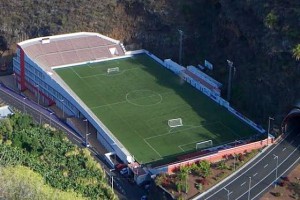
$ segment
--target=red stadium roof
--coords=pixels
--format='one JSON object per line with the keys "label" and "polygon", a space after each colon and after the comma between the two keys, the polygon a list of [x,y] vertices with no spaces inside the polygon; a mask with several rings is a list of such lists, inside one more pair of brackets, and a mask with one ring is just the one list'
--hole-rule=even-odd
{"label": "red stadium roof", "polygon": [[[108,58],[111,58],[117,56],[121,56],[125,54],[120,42],[107,37],[97,33],[79,32],[81,33],[75,33],[53,36],[32,39],[19,43],[19,45],[24,51],[28,57],[40,66],[46,68],[57,66],[67,65]],[[110,50],[112,47],[116,53],[112,54]]]}

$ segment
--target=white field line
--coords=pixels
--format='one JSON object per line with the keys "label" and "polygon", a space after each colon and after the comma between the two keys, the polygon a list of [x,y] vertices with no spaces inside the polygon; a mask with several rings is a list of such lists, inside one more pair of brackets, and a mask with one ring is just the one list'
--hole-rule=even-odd
{"label": "white field line", "polygon": [[[203,125],[196,126],[190,125],[184,125],[181,127],[188,127],[190,128],[182,129],[177,130],[179,131],[171,132],[170,131],[167,133],[161,134],[153,136],[146,138],[144,139],[148,140],[154,138],[163,136],[176,133],[184,131],[193,129],[201,127],[203,127]],[[217,122],[213,122],[207,125],[209,125],[216,124],[220,122],[218,120]],[[171,128],[171,130],[177,129],[179,128]],[[181,144],[180,146],[182,146]]]}
{"label": "white field line", "polygon": [[[81,78],[84,78],[82,79],[87,78],[88,78],[100,76],[113,76],[106,73],[98,73],[96,74],[85,76],[81,76]],[[138,67],[134,67],[136,68],[133,68],[121,70],[120,71],[119,73],[115,73],[114,75],[120,75],[126,72],[127,71],[138,69],[140,68]]]}
{"label": "white field line", "polygon": [[[143,137],[140,136],[142,135],[139,135],[135,130],[135,132],[138,136],[144,140],[144,141],[157,155],[159,155],[160,158],[162,158],[162,157],[157,150],[150,145],[146,140],[145,142],[145,139],[143,139]],[[117,112],[116,114],[116,112],[111,106],[110,109],[124,122],[126,122],[124,123],[128,125],[127,126],[131,128],[131,127],[127,122],[127,121],[123,119],[120,115],[119,116]]]}
{"label": "white field line", "polygon": [[252,176],[254,177],[259,173],[256,173]]}
{"label": "white field line", "polygon": [[81,79],[83,78],[71,67],[70,69]]}
{"label": "white field line", "polygon": [[144,142],[157,154],[161,159],[162,157],[158,151],[153,147],[152,148],[152,144],[151,146],[144,138]]}
{"label": "white field line", "polygon": [[178,148],[180,148],[184,153],[185,151],[182,147],[181,149],[181,145],[179,145]]}
{"label": "white field line", "polygon": [[241,136],[237,133],[231,128],[225,125],[220,121],[219,123],[223,124],[221,125],[223,126],[232,132],[232,134],[240,138],[243,136]]}
{"label": "white field line", "polygon": [[[129,100],[126,99],[126,100],[113,103],[109,104],[102,105],[98,106],[91,107],[90,109],[95,109],[103,107],[116,105],[124,103],[131,103],[127,101]],[[156,96],[158,95],[155,94],[151,94],[153,95],[141,97],[132,99],[133,100],[137,100],[149,98]],[[160,96],[163,94],[156,93],[159,94]],[[124,96],[128,96],[126,95],[130,93],[128,93]]]}
{"label": "white field line", "polygon": [[242,186],[246,184],[246,182],[244,182],[240,185]]}
{"label": "white field line", "polygon": [[286,146],[285,148],[281,151],[285,151],[286,150]]}
{"label": "white field line", "polygon": [[[269,148],[273,148],[270,151],[265,154],[265,155],[255,162],[247,162],[249,163],[247,166],[247,164],[243,166],[240,170],[242,170],[244,166],[245,167],[247,167],[249,164],[252,164],[251,167],[250,167],[245,171],[243,173],[236,177],[223,187],[226,187],[231,184],[235,181],[242,176],[251,169],[255,167],[258,163],[271,153],[272,153],[272,150],[276,148],[278,146],[284,141],[285,141],[284,139],[282,140],[278,143],[271,147]],[[218,190],[212,194],[208,197],[205,199],[208,199],[215,195],[215,194],[220,192],[220,191],[224,189],[222,188]],[[196,197],[196,198],[200,198],[200,195]],[[203,196],[206,193],[202,193]],[[232,176],[234,175],[233,173]],[[224,180],[226,180],[225,178]]]}
{"label": "white field line", "polygon": [[91,107],[90,109],[95,109],[104,107],[109,106],[109,107],[114,105],[123,104],[121,103],[125,103],[128,101],[124,100],[126,101],[114,102],[116,103],[106,104],[104,105]]}
{"label": "white field line", "polygon": [[[276,170],[276,168],[269,172],[263,179],[260,179],[260,181],[256,183],[257,184],[251,186],[250,190],[254,187],[260,183]],[[295,151],[297,151],[300,146],[299,144],[297,147],[298,148],[296,148],[291,152],[289,156],[288,156],[279,164],[277,168],[281,166]],[[247,191],[245,192],[236,199],[239,199],[240,198],[247,193],[249,192]],[[297,162],[300,158],[300,157],[296,160]],[[281,175],[279,176],[278,177],[278,178],[282,176]],[[269,184],[272,185],[272,184],[273,183]],[[290,168],[292,165],[289,167]],[[286,172],[282,173],[283,174]]]}

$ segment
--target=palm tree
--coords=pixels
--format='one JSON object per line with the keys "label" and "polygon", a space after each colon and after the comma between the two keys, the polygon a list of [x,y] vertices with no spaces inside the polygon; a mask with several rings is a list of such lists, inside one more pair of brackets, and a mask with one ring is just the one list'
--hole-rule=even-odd
{"label": "palm tree", "polygon": [[296,60],[300,60],[300,44],[299,44],[295,46],[292,51],[293,55],[293,56]]}

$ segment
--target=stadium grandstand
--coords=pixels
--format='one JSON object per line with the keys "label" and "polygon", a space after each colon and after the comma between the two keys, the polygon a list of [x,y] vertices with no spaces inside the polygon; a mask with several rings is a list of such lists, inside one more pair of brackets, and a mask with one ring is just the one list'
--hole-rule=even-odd
{"label": "stadium grandstand", "polygon": [[[116,144],[117,139],[111,138],[112,134],[108,136],[104,132],[110,132],[102,123],[76,95],[56,74],[53,69],[56,67],[64,67],[78,65],[112,59],[116,57],[121,57],[125,55],[125,50],[123,45],[118,41],[97,33],[80,32],[32,39],[18,43],[17,53],[13,60],[14,71],[18,88],[22,91],[29,90],[45,104],[49,106],[55,104],[64,111],[66,115],[81,118],[85,118],[99,131],[98,138],[102,134],[108,137],[99,139],[107,149],[113,151],[117,151],[112,148],[110,144]],[[123,146],[119,144],[120,149],[118,154],[122,160],[131,160],[130,155]]]}

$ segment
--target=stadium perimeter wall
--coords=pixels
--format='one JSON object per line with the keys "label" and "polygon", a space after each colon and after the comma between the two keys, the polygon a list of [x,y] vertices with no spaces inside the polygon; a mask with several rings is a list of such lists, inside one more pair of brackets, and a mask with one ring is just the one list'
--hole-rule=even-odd
{"label": "stadium perimeter wall", "polygon": [[212,163],[214,163],[223,160],[229,156],[231,155],[238,154],[244,154],[244,153],[252,151],[252,150],[261,149],[270,144],[274,143],[276,141],[272,138],[268,138],[263,140],[235,147],[233,147],[228,149],[220,150],[215,153],[200,157],[198,157],[179,162],[158,167],[150,170],[152,174],[166,173],[171,174],[175,172],[181,166],[187,166],[198,162],[202,160],[206,160]]}

